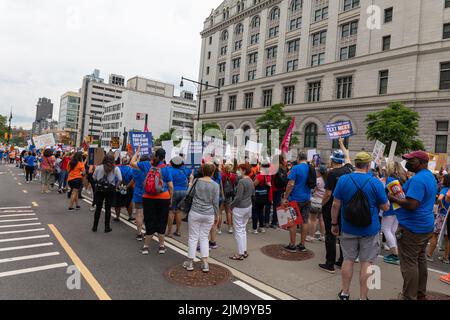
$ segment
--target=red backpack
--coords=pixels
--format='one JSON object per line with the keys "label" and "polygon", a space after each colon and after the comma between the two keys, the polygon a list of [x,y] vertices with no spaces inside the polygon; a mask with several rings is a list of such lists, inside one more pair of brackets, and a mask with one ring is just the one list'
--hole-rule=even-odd
{"label": "red backpack", "polygon": [[145,185],[145,193],[149,195],[158,195],[164,192],[165,183],[164,182],[162,176],[162,168],[166,167],[166,165],[160,165],[156,167],[151,167],[146,178]]}

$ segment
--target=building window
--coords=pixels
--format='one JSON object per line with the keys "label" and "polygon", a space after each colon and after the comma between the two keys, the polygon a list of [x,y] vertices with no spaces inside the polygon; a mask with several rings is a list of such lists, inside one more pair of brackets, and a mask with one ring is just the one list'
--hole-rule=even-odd
{"label": "building window", "polygon": [[259,43],[260,35],[258,32],[257,34],[255,34],[251,35],[250,42],[251,45],[254,45]]}
{"label": "building window", "polygon": [[239,69],[240,67],[241,62],[241,58],[235,58],[237,59],[233,59],[232,62],[233,65],[233,69]]}
{"label": "building window", "polygon": [[393,21],[393,7],[389,8],[388,8],[384,10],[384,23],[388,23]]}
{"label": "building window", "polygon": [[274,47],[268,48],[266,49],[267,57],[268,60],[273,59],[275,59],[277,56],[277,48],[276,46]]}
{"label": "building window", "polygon": [[287,105],[291,105],[295,103],[295,86],[286,86],[288,87],[284,87],[284,104]]}
{"label": "building window", "polygon": [[252,53],[248,55],[248,63],[251,64],[256,64],[257,62],[258,57],[258,53],[256,52],[254,53]]}
{"label": "building window", "polygon": [[290,11],[293,12],[299,11],[302,7],[302,2],[304,1],[300,0],[292,0],[291,3],[290,7]]}
{"label": "building window", "polygon": [[269,16],[269,19],[272,21],[278,20],[280,17],[280,9],[277,7],[276,7],[272,9]]}
{"label": "building window", "polygon": [[209,75],[210,71],[210,67],[208,66],[206,69],[206,74]]}
{"label": "building window", "polygon": [[318,127],[316,124],[312,123],[305,128],[305,133],[304,148],[313,149],[313,148],[317,148],[318,132]]}
{"label": "building window", "polygon": [[237,25],[235,29],[235,34],[237,35],[242,34],[244,30],[244,27],[241,23]]}
{"label": "building window", "polygon": [[388,90],[389,71],[390,70],[384,70],[379,72],[379,94],[382,95],[387,94]]}
{"label": "building window", "polygon": [[219,78],[218,81],[218,87],[224,87],[225,85],[225,78]]}
{"label": "building window", "polygon": [[216,98],[215,101],[215,112],[221,112],[222,108],[222,98]]}
{"label": "building window", "polygon": [[352,76],[347,76],[349,77],[345,77],[337,78],[337,89],[336,98],[339,99],[348,99],[352,97],[352,84],[353,84],[352,80],[353,80]]}
{"label": "building window", "polygon": [[237,41],[235,42],[234,51],[237,51],[241,49],[242,47],[242,40]]}
{"label": "building window", "polygon": [[440,90],[446,90],[450,89],[450,62],[445,62],[447,63],[441,63],[440,68]]}
{"label": "building window", "polygon": [[245,109],[252,109],[253,107],[253,93],[246,93],[245,96]]}
{"label": "building window", "polygon": [[301,28],[302,22],[302,17],[297,17],[299,18],[293,19],[290,21],[289,31],[291,31],[296,30]]}
{"label": "building window", "polygon": [[450,0],[445,0],[445,8],[450,8]]}
{"label": "building window", "polygon": [[240,76],[238,73],[237,75],[233,75],[232,78],[232,84],[236,84],[240,82],[239,81]]}
{"label": "building window", "polygon": [[221,56],[223,56],[227,54],[227,46],[223,46],[222,48],[221,46],[221,51],[220,52]]}
{"label": "building window", "polygon": [[255,16],[252,20],[251,27],[254,28],[259,28],[261,23],[261,20],[259,16]]}
{"label": "building window", "polygon": [[223,31],[223,32],[221,36],[221,40],[223,41],[227,41],[229,36],[228,31],[227,30]]}
{"label": "building window", "polygon": [[277,37],[279,33],[279,26],[274,26],[276,27],[271,27],[269,30],[269,38]]}
{"label": "building window", "polygon": [[325,44],[326,42],[327,35],[327,31],[326,30],[322,30],[324,31],[318,32],[312,35],[312,38],[313,46],[317,46],[321,44]]}
{"label": "building window", "polygon": [[226,70],[226,63],[221,63],[217,66],[219,66],[219,73],[225,72]]}
{"label": "building window", "polygon": [[441,153],[446,154],[448,149],[448,135],[436,135],[435,153]]}
{"label": "building window", "polygon": [[298,59],[293,59],[295,60],[288,61],[287,64],[287,72],[291,72],[297,70],[298,68]]}
{"label": "building window", "polygon": [[300,43],[300,39],[296,39],[288,42],[288,52],[289,54],[297,52],[299,48]]}
{"label": "building window", "polygon": [[348,47],[341,48],[340,53],[340,60],[346,60],[352,58],[356,56],[356,45],[352,45]]}
{"label": "building window", "polygon": [[235,94],[234,96],[230,96],[229,99],[229,105],[228,107],[229,111],[235,111],[236,109],[237,96]]}
{"label": "building window", "polygon": [[266,107],[271,107],[272,105],[272,99],[273,91],[272,89],[268,89],[263,91],[263,106]]}
{"label": "building window", "polygon": [[256,70],[250,70],[252,71],[248,71],[248,79],[249,81],[257,79],[256,78]]}
{"label": "building window", "polygon": [[321,97],[321,81],[315,81],[317,82],[312,82],[308,84],[308,102],[319,102]]}
{"label": "building window", "polygon": [[341,30],[342,28],[341,37],[344,38],[351,36],[356,35],[357,35],[358,29],[358,21],[354,21],[342,25]]}
{"label": "building window", "polygon": [[318,66],[323,64],[325,61],[325,53],[322,53],[318,54],[312,55],[311,64],[312,67]]}
{"label": "building window", "polygon": [[385,51],[390,50],[391,42],[391,35],[387,35],[389,36],[384,36],[382,42],[382,50]]}
{"label": "building window", "polygon": [[213,44],[212,43],[213,38],[211,37],[209,37],[209,45]]}
{"label": "building window", "polygon": [[315,17],[314,21],[317,22],[328,18],[328,6],[324,7],[320,9],[317,9],[315,12]]}
{"label": "building window", "polygon": [[436,123],[436,127],[437,127],[436,131],[443,132],[448,132],[449,130],[449,121],[437,121]]}
{"label": "building window", "polygon": [[443,39],[450,39],[450,23],[446,23],[445,25],[444,23],[443,30]]}
{"label": "building window", "polygon": [[203,114],[206,114],[207,105],[207,101],[205,99],[203,102]]}
{"label": "building window", "polygon": [[276,69],[276,65],[270,65],[272,66],[267,66],[266,69],[266,77],[267,77],[275,75]]}
{"label": "building window", "polygon": [[212,59],[211,58],[211,53],[209,50],[208,55],[208,60]]}
{"label": "building window", "polygon": [[353,9],[360,6],[360,0],[344,0],[344,5],[343,10],[346,11]]}

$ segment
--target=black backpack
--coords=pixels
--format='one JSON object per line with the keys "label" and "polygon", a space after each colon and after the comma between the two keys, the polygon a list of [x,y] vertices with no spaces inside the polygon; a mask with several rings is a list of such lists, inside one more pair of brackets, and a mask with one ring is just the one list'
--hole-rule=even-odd
{"label": "black backpack", "polygon": [[308,178],[306,182],[307,186],[311,189],[315,189],[317,185],[317,175],[315,169],[312,165],[308,164],[309,171]]}
{"label": "black backpack", "polygon": [[235,196],[235,189],[231,181],[230,177],[226,176],[223,178],[225,179],[223,185],[224,192],[225,198],[231,198]]}
{"label": "black backpack", "polygon": [[96,182],[96,191],[104,193],[109,193],[109,192],[113,191],[113,185],[110,184],[107,179],[107,175],[104,175],[101,179]]}
{"label": "black backpack", "polygon": [[275,176],[274,183],[275,187],[278,189],[285,189],[289,181],[288,179],[288,175],[287,170],[280,168],[276,174]]}
{"label": "black backpack", "polygon": [[370,182],[372,178],[370,178],[365,182],[361,188],[357,184],[354,180],[350,174],[350,178],[357,188],[357,191],[347,205],[346,209],[344,213],[344,219],[351,224],[356,227],[365,228],[371,225],[372,221],[372,214],[370,209],[370,205],[366,195],[363,191],[364,187]]}
{"label": "black backpack", "polygon": [[262,206],[266,204],[269,200],[269,193],[270,187],[268,186],[264,176],[264,183],[263,185],[259,184],[258,185],[255,189],[255,195],[254,200],[255,198],[255,204],[258,205]]}

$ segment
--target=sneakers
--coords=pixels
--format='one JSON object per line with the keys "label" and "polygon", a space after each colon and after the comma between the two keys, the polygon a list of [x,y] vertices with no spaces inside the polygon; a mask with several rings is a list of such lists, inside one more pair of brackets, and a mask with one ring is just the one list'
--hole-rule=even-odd
{"label": "sneakers", "polygon": [[68,208],[69,213],[70,212],[75,211],[75,209],[73,208]]}
{"label": "sneakers", "polygon": [[160,255],[167,253],[166,252],[166,248],[164,246],[160,246],[158,252]]}
{"label": "sneakers", "polygon": [[429,262],[434,262],[435,261],[434,258],[427,255],[426,256],[426,260]]}
{"label": "sneakers", "polygon": [[144,236],[141,234],[136,236],[136,240],[139,242],[142,242],[144,240]]}
{"label": "sneakers", "polygon": [[219,229],[218,228],[217,233],[218,235],[222,235],[222,231]]}
{"label": "sneakers", "polygon": [[107,233],[111,233],[112,231],[112,229],[108,227],[107,229],[106,227],[104,232]]}
{"label": "sneakers", "polygon": [[312,242],[311,243],[315,241],[316,239],[313,237],[308,235],[306,238],[307,243],[308,242]]}
{"label": "sneakers", "polygon": [[445,264],[449,264],[449,259],[445,259],[447,258],[441,256],[441,257],[438,258],[438,260]]}
{"label": "sneakers", "polygon": [[192,260],[188,260],[183,263],[183,268],[187,271],[192,272],[190,271],[194,271],[194,264]]}
{"label": "sneakers", "polygon": [[347,294],[343,294],[343,291],[341,291],[338,295],[338,299],[341,300],[350,300],[350,296]]}
{"label": "sneakers", "polygon": [[94,212],[96,209],[95,205],[94,207],[91,206],[89,210],[90,212]]}
{"label": "sneakers", "polygon": [[203,273],[209,273],[209,265],[206,261],[205,263],[202,263],[201,269]]}
{"label": "sneakers", "polygon": [[284,246],[284,249],[288,251],[288,252],[295,253],[297,252],[297,247],[293,245],[289,244],[290,245]]}
{"label": "sneakers", "polygon": [[81,207],[80,206],[76,206],[75,210],[77,211],[81,210]]}
{"label": "sneakers", "polygon": [[149,253],[149,248],[144,246],[141,250],[141,253],[144,255],[148,255]]}
{"label": "sneakers", "polygon": [[450,274],[446,276],[442,276],[440,279],[440,281],[445,283],[449,285],[450,285]]}
{"label": "sneakers", "polygon": [[210,240],[209,245],[210,249],[217,249],[218,247],[217,243],[215,242],[211,242]]}
{"label": "sneakers", "polygon": [[338,261],[335,263],[335,267],[336,267],[340,269],[342,268],[343,261]]}
{"label": "sneakers", "polygon": [[307,251],[306,247],[302,245],[298,245],[297,248],[298,251],[303,253],[307,252]]}
{"label": "sneakers", "polygon": [[258,231],[258,233],[264,233],[262,234],[266,233],[266,230],[263,228],[259,228]]}
{"label": "sneakers", "polygon": [[233,234],[233,229],[231,226],[228,230],[229,235],[230,234]]}
{"label": "sneakers", "polygon": [[252,233],[256,235],[259,234],[258,230],[253,230]]}
{"label": "sneakers", "polygon": [[382,260],[386,263],[396,265],[400,265],[400,261],[399,257],[392,254],[388,256],[383,257],[385,258]]}
{"label": "sneakers", "polygon": [[319,268],[324,271],[331,274],[335,274],[336,273],[335,270],[334,266],[332,266],[325,264],[319,264]]}

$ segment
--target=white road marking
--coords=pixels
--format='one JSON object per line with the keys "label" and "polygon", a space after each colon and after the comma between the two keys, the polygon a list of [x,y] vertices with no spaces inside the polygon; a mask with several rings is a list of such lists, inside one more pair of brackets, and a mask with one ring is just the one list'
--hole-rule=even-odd
{"label": "white road marking", "polygon": [[0,252],[13,251],[17,250],[21,250],[35,248],[51,246],[55,245],[51,242],[48,243],[34,244],[33,245],[19,246],[14,247],[0,248]]}
{"label": "white road marking", "polygon": [[47,265],[43,266],[16,270],[5,272],[0,273],[0,278],[22,274],[31,273],[35,272],[42,271],[59,268],[64,268],[68,267],[68,263],[60,263],[58,264]]}
{"label": "white road marking", "polygon": [[22,186],[22,183],[19,182],[18,185],[21,186]]}
{"label": "white road marking", "polygon": [[3,228],[13,228],[17,227],[34,226],[41,225],[41,223],[30,223],[26,224],[22,224],[8,225],[2,225],[1,224],[0,229]]}
{"label": "white road marking", "polygon": [[23,233],[29,233],[41,231],[45,231],[45,228],[40,228],[36,229],[32,229],[22,230],[10,231],[0,232],[0,235],[14,234]]}
{"label": "white road marking", "polygon": [[429,268],[428,269],[428,270],[442,275],[448,275],[448,273],[433,269]]}
{"label": "white road marking", "polygon": [[34,213],[34,211],[32,210],[6,210],[4,211],[0,211],[0,214],[7,213]]}
{"label": "white road marking", "polygon": [[4,259],[0,259],[0,264],[2,263],[6,263],[10,262],[27,260],[43,258],[44,257],[48,257],[60,255],[60,253],[58,252],[52,252],[48,253],[38,254],[25,256],[13,257]]}
{"label": "white road marking", "polygon": [[23,190],[22,189],[23,193],[28,194],[28,191],[27,190]]}
{"label": "white road marking", "polygon": [[0,207],[0,210],[4,210],[17,209],[30,209],[33,207],[29,206],[24,206],[20,207]]}
{"label": "white road marking", "polygon": [[32,206],[34,207],[38,207],[39,206],[37,202],[32,202]]}
{"label": "white road marking", "polygon": [[0,218],[13,217],[29,216],[36,216],[36,214],[34,213],[28,213],[24,214],[16,214],[4,215],[0,215]]}
{"label": "white road marking", "polygon": [[238,280],[239,281],[234,281],[233,283],[241,287],[247,291],[264,300],[276,300],[276,299],[262,292],[243,282]]}
{"label": "white road marking", "polygon": [[13,222],[29,221],[36,221],[39,219],[37,218],[29,218],[25,219],[20,219],[4,220],[0,220],[0,223]]}
{"label": "white road marking", "polygon": [[18,238],[2,239],[0,239],[0,243],[9,242],[13,242],[26,240],[39,239],[46,238],[50,238],[50,235],[40,235],[38,236],[22,237]]}

